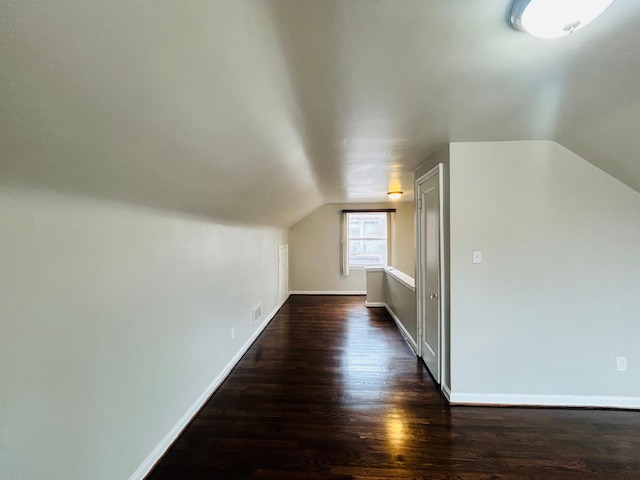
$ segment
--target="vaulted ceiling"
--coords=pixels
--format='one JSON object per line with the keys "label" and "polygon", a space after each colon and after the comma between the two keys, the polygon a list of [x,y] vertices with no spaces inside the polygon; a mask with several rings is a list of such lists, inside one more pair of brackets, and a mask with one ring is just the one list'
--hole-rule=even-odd
{"label": "vaulted ceiling", "polygon": [[536,39],[509,27],[506,21],[510,0],[287,0],[194,0],[186,1],[6,0],[0,11],[1,96],[0,181],[66,191],[210,217],[226,222],[246,222],[287,226],[323,203],[380,201],[391,187],[411,193],[411,171],[448,141],[549,139],[557,141],[640,192],[640,1],[617,0],[597,21],[573,35],[553,41]]}

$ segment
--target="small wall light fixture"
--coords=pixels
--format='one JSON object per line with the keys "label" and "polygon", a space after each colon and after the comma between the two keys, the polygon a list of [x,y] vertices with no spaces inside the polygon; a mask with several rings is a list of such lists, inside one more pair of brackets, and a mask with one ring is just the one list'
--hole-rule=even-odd
{"label": "small wall light fixture", "polygon": [[524,31],[537,37],[546,39],[557,38],[568,35],[584,27],[598,16],[611,4],[614,0],[514,0],[511,7],[510,16],[510,22],[516,29]]}
{"label": "small wall light fixture", "polygon": [[401,191],[389,191],[387,194],[390,200],[396,200],[400,198],[402,196],[403,192]]}

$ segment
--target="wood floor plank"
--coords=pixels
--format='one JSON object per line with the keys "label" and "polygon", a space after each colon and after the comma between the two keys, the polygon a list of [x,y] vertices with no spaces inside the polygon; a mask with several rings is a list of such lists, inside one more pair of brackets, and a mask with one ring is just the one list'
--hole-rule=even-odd
{"label": "wood floor plank", "polygon": [[325,479],[329,480],[436,479],[640,479],[640,411],[561,409],[450,407],[440,394],[421,361],[414,356],[384,308],[366,309],[363,296],[292,296],[149,476],[150,480],[173,479]]}

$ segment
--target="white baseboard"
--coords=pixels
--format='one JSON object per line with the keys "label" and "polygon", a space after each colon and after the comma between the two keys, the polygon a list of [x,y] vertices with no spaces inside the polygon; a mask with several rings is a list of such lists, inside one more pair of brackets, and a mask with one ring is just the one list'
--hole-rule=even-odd
{"label": "white baseboard", "polygon": [[365,302],[365,307],[384,307],[392,318],[396,324],[401,333],[405,338],[414,352],[417,354],[417,343],[411,336],[397,316],[393,310],[389,306],[386,302]]}
{"label": "white baseboard", "polygon": [[251,346],[284,304],[287,298],[270,313],[225,367],[215,378],[205,390],[167,433],[129,478],[129,480],[143,480],[171,446],[194,417],[200,410],[226,378],[246,352]]}
{"label": "white baseboard", "polygon": [[366,295],[366,291],[291,291],[290,294],[295,295]]}
{"label": "white baseboard", "polygon": [[511,406],[542,406],[565,407],[584,407],[607,408],[634,409],[640,409],[640,397],[607,396],[595,395],[551,395],[529,394],[500,394],[466,393],[453,392],[449,391],[448,397],[451,404],[466,405]]}
{"label": "white baseboard", "polygon": [[405,338],[416,355],[417,355],[417,344],[415,340],[411,336],[399,319],[393,311],[388,304],[384,303],[384,307],[393,319],[401,333]]}
{"label": "white baseboard", "polygon": [[384,302],[373,302],[365,301],[365,307],[371,308],[372,307],[386,307],[386,303]]}
{"label": "white baseboard", "polygon": [[451,391],[448,385],[444,384],[442,384],[442,390],[441,390],[444,396],[447,400],[450,404],[451,402]]}

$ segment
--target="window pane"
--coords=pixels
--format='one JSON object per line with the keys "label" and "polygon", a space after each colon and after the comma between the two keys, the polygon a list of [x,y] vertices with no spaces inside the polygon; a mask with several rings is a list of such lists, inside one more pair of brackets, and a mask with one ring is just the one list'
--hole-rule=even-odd
{"label": "window pane", "polygon": [[349,262],[350,266],[362,266],[383,265],[387,264],[387,240],[371,240],[367,239],[360,242],[361,247],[356,250],[350,248]]}
{"label": "window pane", "polygon": [[387,239],[387,229],[386,214],[382,213],[380,214],[370,214],[376,216],[370,217],[363,220],[363,225],[364,237],[369,238]]}
{"label": "window pane", "polygon": [[378,254],[376,255],[386,254],[386,241],[382,240],[364,240],[364,253],[369,254]]}
{"label": "window pane", "polygon": [[367,237],[374,237],[379,238],[380,234],[379,232],[380,230],[378,226],[378,222],[366,221],[364,223],[364,236]]}

